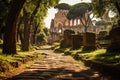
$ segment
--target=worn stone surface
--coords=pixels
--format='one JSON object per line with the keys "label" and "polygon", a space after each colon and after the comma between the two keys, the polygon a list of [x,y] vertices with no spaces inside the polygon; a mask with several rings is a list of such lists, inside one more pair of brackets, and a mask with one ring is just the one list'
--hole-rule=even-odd
{"label": "worn stone surface", "polygon": [[106,79],[102,79],[103,77],[97,72],[81,64],[80,64],[72,58],[69,56],[65,56],[61,54],[56,54],[52,52],[54,51],[50,50],[45,50],[46,49],[42,50],[39,50],[40,53],[44,53],[46,54],[46,58],[41,61],[36,62],[28,69],[22,73],[13,77],[10,79],[7,80],[108,80]]}

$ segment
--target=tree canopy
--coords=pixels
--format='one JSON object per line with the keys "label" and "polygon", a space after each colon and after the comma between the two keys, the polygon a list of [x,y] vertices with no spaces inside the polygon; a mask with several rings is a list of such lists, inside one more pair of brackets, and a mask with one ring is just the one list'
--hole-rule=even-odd
{"label": "tree canopy", "polygon": [[67,15],[68,20],[69,19],[73,19],[83,17],[83,16],[86,12],[91,10],[90,4],[88,3],[79,3],[74,5],[70,8],[70,9]]}
{"label": "tree canopy", "polygon": [[[31,27],[34,27],[34,24],[32,23],[36,22],[37,24],[37,26],[40,22],[44,21],[44,19],[47,14],[48,8],[55,6],[57,3],[58,5],[59,0],[4,0],[0,1],[0,11],[3,11],[0,14],[0,26],[3,26],[4,23],[5,26],[3,44],[3,53],[6,54],[14,54],[18,53],[16,51],[16,44],[17,38],[16,40],[17,33],[17,29],[21,29],[17,28],[19,23],[19,27],[21,23],[24,28],[21,28],[25,30],[24,31],[25,33],[29,32],[30,39],[29,37],[30,40],[31,38],[30,34],[31,32]],[[21,12],[21,16],[20,14]],[[29,39],[28,41],[30,41]],[[25,31],[26,30],[28,31]]]}
{"label": "tree canopy", "polygon": [[67,15],[67,18],[70,19],[75,19],[79,18],[81,22],[84,27],[84,31],[86,32],[88,27],[89,27],[90,22],[91,24],[90,16],[92,8],[91,4],[90,3],[86,3],[82,2],[84,3],[79,3],[72,6],[69,11]]}
{"label": "tree canopy", "polygon": [[57,5],[53,8],[57,9],[56,8],[60,10],[69,10],[71,6],[69,4],[63,3],[61,3]]}
{"label": "tree canopy", "polygon": [[95,15],[96,13],[97,17],[102,17],[104,13],[105,13],[111,10],[112,12],[113,10],[116,14],[120,15],[120,0],[92,0],[93,7],[93,11]]}
{"label": "tree canopy", "polygon": [[5,21],[7,16],[9,5],[10,7],[10,0],[0,0],[0,27],[1,29],[4,25],[5,27]]}

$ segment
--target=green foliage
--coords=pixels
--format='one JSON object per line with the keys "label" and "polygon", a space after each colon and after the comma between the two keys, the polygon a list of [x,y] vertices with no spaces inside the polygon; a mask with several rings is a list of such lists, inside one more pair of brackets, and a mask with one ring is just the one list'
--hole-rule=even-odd
{"label": "green foliage", "polygon": [[97,26],[104,26],[111,25],[111,23],[103,20],[99,20],[101,21],[98,21],[94,24]]}
{"label": "green foliage", "polygon": [[[33,52],[17,52],[19,53],[13,56],[11,55],[6,55],[0,54],[0,62],[1,64],[0,69],[0,73],[2,77],[3,75],[6,79],[6,76],[8,78],[7,74],[8,75],[7,73],[14,73],[14,71],[15,71],[17,67],[19,67],[18,70],[20,67],[20,70],[27,68],[29,68],[35,61],[39,61],[43,59],[43,58],[46,56],[39,53],[35,52],[37,53]],[[24,62],[24,65],[22,65],[23,64]],[[21,64],[22,66],[21,68]]]}
{"label": "green foliage", "polygon": [[[86,32],[88,28],[91,23],[91,21],[90,17],[92,8],[91,3],[79,3],[74,5],[70,8],[70,9],[67,15],[67,18],[70,19],[80,19],[81,22],[84,27],[84,31]],[[87,16],[87,17],[86,18],[86,16]]]}
{"label": "green foliage", "polygon": [[46,36],[49,36],[49,31],[47,27],[46,26],[43,30]]}
{"label": "green foliage", "polygon": [[53,8],[57,9],[56,8],[60,10],[69,10],[71,6],[69,4],[63,3],[61,3],[57,5]]}
{"label": "green foliage", "polygon": [[39,1],[40,3],[39,2],[40,5],[37,11],[37,14],[34,15],[38,18],[40,18],[40,21],[42,18],[42,21],[47,14],[48,8],[55,6],[57,3],[58,5],[59,0],[49,0],[51,1],[47,0],[41,0],[41,3],[39,0],[27,0],[24,6],[24,7],[27,11],[28,12],[32,14],[35,9],[37,4],[38,4]]}
{"label": "green foliage", "polygon": [[86,12],[90,10],[90,4],[88,3],[79,3],[74,5],[73,5],[70,9],[67,15],[67,18],[70,19],[80,18],[83,17],[83,16]]}
{"label": "green foliage", "polygon": [[106,39],[102,39],[104,40],[98,40],[95,42],[99,42],[101,44],[110,44],[110,40]]}
{"label": "green foliage", "polygon": [[105,12],[105,8],[104,7],[106,6],[105,3],[104,3],[99,0],[94,1],[96,0],[92,0],[93,8],[94,15],[95,14],[99,17],[101,17]]}
{"label": "green foliage", "polygon": [[120,1],[118,0],[92,0],[93,10],[94,14],[98,17],[102,17],[105,13],[110,11],[110,10],[118,14],[119,16],[119,9],[120,7],[116,5],[119,5],[120,3]]}
{"label": "green foliage", "polygon": [[73,54],[69,51],[64,52],[65,55],[69,55]]}
{"label": "green foliage", "polygon": [[92,58],[90,59],[97,60],[109,63],[116,64],[120,64],[120,53],[102,53],[102,51],[98,52],[95,56],[95,53],[91,53]]}
{"label": "green foliage", "polygon": [[7,15],[9,8],[10,4],[10,0],[0,0],[0,28],[4,26],[5,26],[5,21],[7,17]]}
{"label": "green foliage", "polygon": [[38,42],[42,42],[45,41],[46,43],[46,38],[45,40],[46,35],[44,33],[40,33],[38,36]]}
{"label": "green foliage", "polygon": [[42,22],[39,29],[39,33],[37,34],[38,40],[38,42],[47,42],[47,37],[49,36],[49,32],[48,27],[47,29],[44,25],[44,22],[42,25]]}

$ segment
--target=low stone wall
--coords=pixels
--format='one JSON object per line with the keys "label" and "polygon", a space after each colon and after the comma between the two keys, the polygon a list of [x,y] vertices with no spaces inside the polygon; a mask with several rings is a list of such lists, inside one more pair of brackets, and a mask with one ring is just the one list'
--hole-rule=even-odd
{"label": "low stone wall", "polygon": [[83,34],[83,46],[95,46],[96,41],[95,37],[96,39],[95,33],[87,33],[89,32]]}
{"label": "low stone wall", "polygon": [[[85,46],[85,49],[87,49],[91,50],[92,48],[94,50],[96,47],[96,40],[95,42],[96,38],[95,33],[87,33],[89,32],[82,34],[75,34],[74,31],[68,30],[67,29],[64,33],[64,37],[61,43],[61,47],[72,47],[73,49],[77,49],[81,47],[81,46]],[[86,47],[87,47],[88,48],[86,48]]]}
{"label": "low stone wall", "polygon": [[83,36],[79,35],[72,35],[72,47],[73,49],[77,49],[81,47],[83,44]]}
{"label": "low stone wall", "polygon": [[89,51],[97,49],[96,48],[96,37],[95,33],[91,33],[87,32],[83,34],[83,44],[84,48],[83,46],[83,51]]}
{"label": "low stone wall", "polygon": [[71,30],[65,30],[64,33],[64,37],[63,35],[64,39],[63,42],[64,40],[63,45],[68,46],[72,46],[72,34],[75,34],[75,32]]}
{"label": "low stone wall", "polygon": [[107,50],[107,52],[120,52],[120,27],[116,27],[118,28],[115,28],[110,31],[110,35],[111,43],[108,47]]}

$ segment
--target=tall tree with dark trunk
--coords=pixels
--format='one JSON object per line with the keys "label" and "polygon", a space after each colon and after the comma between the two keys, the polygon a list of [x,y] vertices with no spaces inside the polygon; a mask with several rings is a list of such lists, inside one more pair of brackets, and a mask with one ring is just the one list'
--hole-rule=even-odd
{"label": "tall tree with dark trunk", "polygon": [[22,39],[23,37],[23,41],[21,45],[23,45],[21,47],[22,51],[29,51],[30,41],[30,33],[31,29],[30,18],[30,13],[27,13],[25,9],[24,12],[24,29],[23,34],[24,32]]}
{"label": "tall tree with dark trunk", "polygon": [[25,19],[24,23],[25,21],[24,26],[24,36],[22,44],[22,46],[21,50],[24,51],[29,51],[30,45],[31,31],[32,25],[33,27],[33,22],[34,18],[38,11],[41,3],[41,0],[38,0],[35,8],[33,12],[32,13],[31,15],[29,12],[28,13],[26,9],[23,10],[25,15]]}
{"label": "tall tree with dark trunk", "polygon": [[[22,12],[29,13],[30,13],[28,18],[25,18],[24,30],[24,34],[23,39],[22,46],[21,50],[24,51],[29,51],[30,45],[31,39],[30,41],[31,37],[33,37],[32,40],[33,38],[35,42],[35,38],[38,36],[36,36],[36,32],[39,30],[36,30],[40,28],[38,28],[39,26],[40,25],[35,26],[34,23],[35,22],[37,22],[38,25],[41,21],[43,21],[45,16],[47,15],[47,11],[50,6],[52,6],[56,5],[59,1],[60,0],[52,0],[48,1],[44,0],[36,0],[32,1],[34,0],[31,0],[27,1],[24,7],[24,11]],[[38,20],[34,18],[36,18],[37,15],[37,18],[39,18],[39,22],[37,21],[34,20]],[[33,32],[33,36],[31,36],[32,33],[30,32]],[[28,25],[25,24],[28,23]],[[32,31],[30,30],[33,29]],[[24,17],[26,17],[25,15]]]}
{"label": "tall tree with dark trunk", "polygon": [[10,4],[10,0],[0,0],[0,39],[3,39],[2,34],[3,36],[4,31],[5,23],[7,12],[8,14],[8,9]]}
{"label": "tall tree with dark trunk", "polygon": [[7,18],[5,29],[4,36],[3,51],[1,51],[5,54],[16,54],[17,53],[16,48],[16,40],[17,26],[16,27],[18,19],[18,18],[21,10],[25,2],[25,0],[12,0],[11,3],[11,4]]}
{"label": "tall tree with dark trunk", "polygon": [[34,23],[34,29],[32,37],[32,44],[37,44],[37,34],[39,26],[40,26],[40,21],[39,23],[35,22]]}

